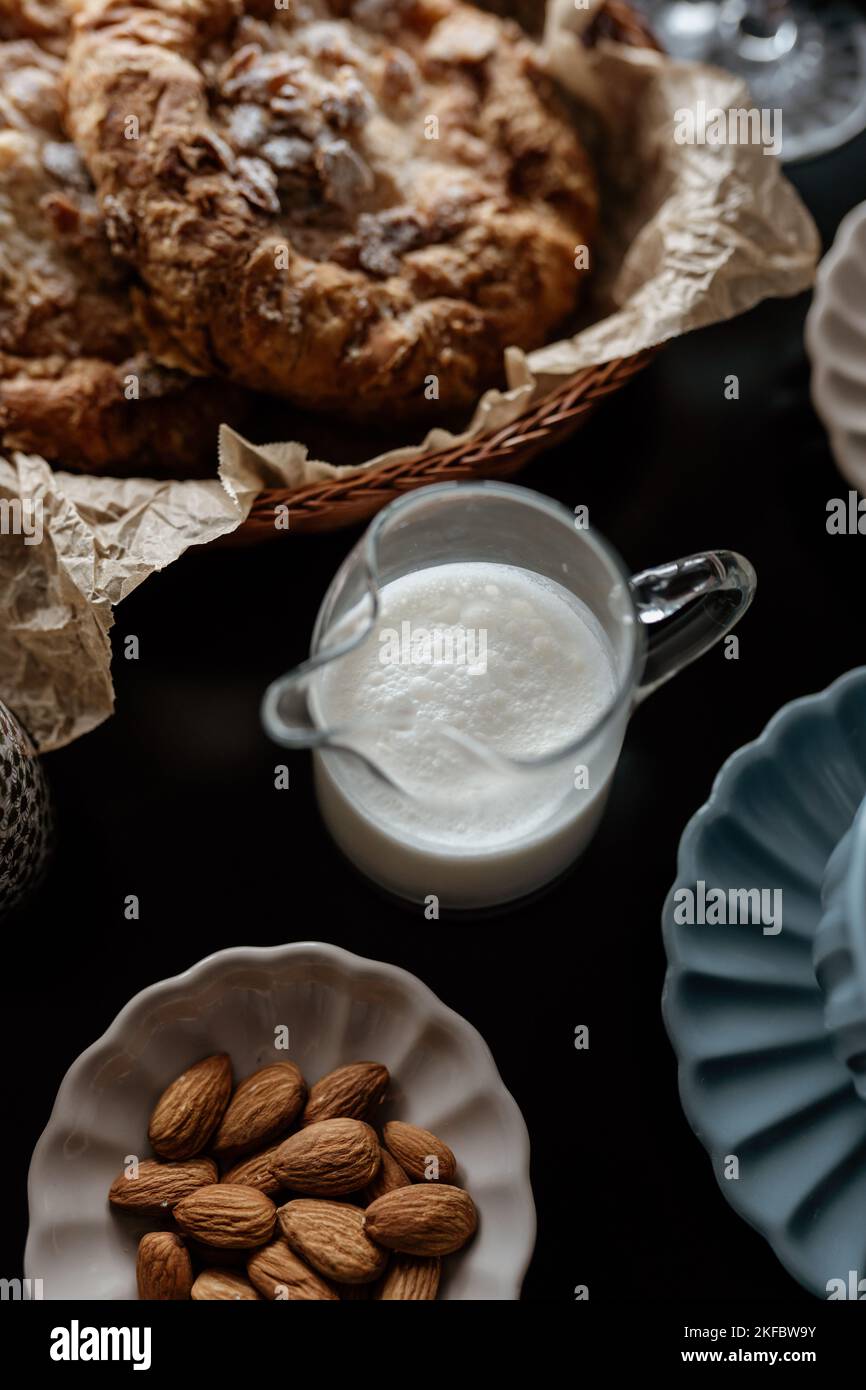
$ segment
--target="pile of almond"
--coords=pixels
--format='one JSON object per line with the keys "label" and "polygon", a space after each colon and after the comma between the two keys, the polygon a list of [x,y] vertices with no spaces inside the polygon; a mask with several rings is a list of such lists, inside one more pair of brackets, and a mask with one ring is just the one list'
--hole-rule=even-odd
{"label": "pile of almond", "polygon": [[139,1297],[146,1300],[337,1300],[341,1299],[430,1300],[437,1298],[442,1257],[460,1249],[475,1232],[478,1217],[471,1197],[456,1184],[456,1160],[447,1145],[423,1128],[395,1121],[384,1124],[381,1138],[368,1122],[385,1095],[390,1078],[385,1066],[367,1060],[340,1067],[308,1088],[298,1068],[290,1061],[264,1066],[233,1088],[231,1058],[221,1053],[201,1060],[178,1077],[161,1096],[150,1118],[149,1139],[157,1159],[131,1160],[108,1192],[111,1205],[135,1214],[170,1214],[172,1225],[143,1235],[139,1245],[137,1271]]}

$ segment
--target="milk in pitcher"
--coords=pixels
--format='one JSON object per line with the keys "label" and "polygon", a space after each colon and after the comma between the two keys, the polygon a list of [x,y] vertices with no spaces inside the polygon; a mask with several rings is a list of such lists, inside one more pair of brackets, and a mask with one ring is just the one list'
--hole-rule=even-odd
{"label": "milk in pitcher", "polygon": [[[374,625],[358,648],[318,673],[311,694],[316,720],[322,727],[364,726],[366,753],[386,776],[378,777],[359,758],[331,752],[316,755],[316,785],[322,812],[338,844],[376,881],[411,900],[461,907],[508,901],[532,891],[571,861],[591,835],[602,810],[609,775],[595,767],[597,786],[587,784],[587,767],[554,755],[591,731],[615,700],[617,681],[613,654],[605,633],[589,609],[566,588],[532,571],[503,563],[461,561],[421,568],[384,584]],[[362,605],[340,623],[339,639],[369,623],[369,610]]]}

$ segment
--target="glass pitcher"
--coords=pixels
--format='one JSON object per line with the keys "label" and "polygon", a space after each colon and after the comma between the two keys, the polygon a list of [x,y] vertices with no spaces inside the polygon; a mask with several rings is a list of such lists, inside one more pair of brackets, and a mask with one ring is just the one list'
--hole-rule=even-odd
{"label": "glass pitcher", "polygon": [[[482,908],[521,899],[561,874],[586,847],[601,817],[631,711],[649,693],[727,634],[747,609],[755,592],[755,573],[747,560],[729,551],[704,552],[649,569],[630,578],[610,545],[557,502],[522,487],[494,482],[440,484],[414,491],[383,508],[338,570],[319,609],[308,660],[267,688],[262,719],[269,736],[284,747],[313,750],[317,797],[324,820],[341,850],[371,879],[402,898],[449,908]],[[359,649],[381,642],[382,593],[390,583],[431,567],[480,562],[517,568],[568,595],[603,640],[613,671],[611,695],[582,734],[526,758],[504,753],[495,736],[480,737],[443,721],[421,726],[407,714],[328,720],[323,690],[350,679]],[[426,739],[424,765],[437,773],[421,780],[417,772],[418,739]],[[520,831],[508,835],[509,808],[520,808]],[[507,828],[491,835],[497,807]]]}

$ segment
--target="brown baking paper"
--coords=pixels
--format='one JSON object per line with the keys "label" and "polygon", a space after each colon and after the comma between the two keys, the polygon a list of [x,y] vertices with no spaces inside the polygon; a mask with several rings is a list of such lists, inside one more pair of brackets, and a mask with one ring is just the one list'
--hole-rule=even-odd
{"label": "brown baking paper", "polygon": [[45,514],[44,543],[27,547],[20,536],[0,535],[0,602],[10,618],[0,638],[0,696],[15,710],[42,750],[60,746],[99,724],[113,709],[109,641],[112,607],[152,572],[171,563],[184,549],[227,535],[245,520],[257,491],[264,486],[296,487],[387,462],[408,461],[515,422],[534,400],[580,369],[631,355],[684,333],[741,314],[766,297],[794,295],[811,285],[820,248],[816,227],[773,156],[750,144],[690,145],[674,141],[675,112],[703,101],[708,108],[750,108],[751,101],[741,81],[719,70],[683,63],[606,40],[587,50],[579,40],[599,1],[581,10],[572,0],[549,0],[543,44],[548,63],[560,83],[590,112],[601,133],[602,230],[593,249],[587,322],[573,336],[528,354],[510,347],[505,360],[507,389],[486,391],[462,434],[434,427],[420,445],[406,446],[351,467],[313,458],[302,441],[256,446],[223,425],[219,443],[219,479],[212,482],[123,481],[55,473],[41,460],[19,455],[0,461],[0,499],[41,497]]}
{"label": "brown baking paper", "polygon": [[115,480],[55,472],[43,459],[15,452],[9,460],[0,456],[0,665],[0,696],[19,718],[41,752],[63,746],[100,724],[113,710],[113,688],[110,673],[112,608],[154,571],[164,568],[192,545],[204,544],[234,530],[247,515],[260,484],[238,467],[231,479],[208,481]]}

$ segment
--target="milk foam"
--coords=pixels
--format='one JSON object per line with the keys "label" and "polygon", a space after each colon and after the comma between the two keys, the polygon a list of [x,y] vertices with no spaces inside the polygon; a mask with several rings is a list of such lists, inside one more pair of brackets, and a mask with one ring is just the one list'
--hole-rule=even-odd
{"label": "milk foam", "polygon": [[[613,655],[603,631],[588,609],[557,583],[522,568],[489,562],[460,562],[425,568],[384,585],[375,627],[360,647],[320,673],[313,698],[318,720],[327,725],[360,722],[381,726],[370,744],[378,761],[415,794],[402,797],[351,758],[341,773],[341,786],[359,810],[388,827],[398,840],[407,837],[470,854],[519,840],[541,825],[571,788],[572,769],[563,767],[526,777],[496,770],[444,733],[449,728],[511,758],[527,760],[559,748],[583,734],[612,701],[616,687]],[[341,625],[341,635],[362,617],[360,610]],[[394,721],[400,728],[381,729],[382,721]]]}

